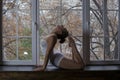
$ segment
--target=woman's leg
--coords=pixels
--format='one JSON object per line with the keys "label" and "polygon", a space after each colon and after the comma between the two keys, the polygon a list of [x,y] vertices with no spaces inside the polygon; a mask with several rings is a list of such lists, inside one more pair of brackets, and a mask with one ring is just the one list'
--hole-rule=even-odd
{"label": "woman's leg", "polygon": [[83,64],[79,64],[72,60],[64,57],[60,62],[59,67],[65,69],[83,69],[84,67],[84,65]]}
{"label": "woman's leg", "polygon": [[[72,49],[72,59],[75,63],[84,65],[83,59],[82,58],[78,50],[77,49],[75,42],[72,37],[68,37],[69,41],[69,45]],[[82,54],[82,49],[81,52]]]}
{"label": "woman's leg", "polygon": [[[60,53],[56,53],[52,55],[51,54],[50,61],[54,66],[64,69],[81,69],[85,66],[81,63],[78,63],[73,60],[74,59],[69,59],[65,57]],[[73,56],[76,58],[77,55]]]}
{"label": "woman's leg", "polygon": [[[77,49],[76,45],[72,45],[74,46],[71,46],[72,50],[72,60],[78,64],[84,65],[84,62],[78,50]],[[82,53],[82,49],[80,52]]]}

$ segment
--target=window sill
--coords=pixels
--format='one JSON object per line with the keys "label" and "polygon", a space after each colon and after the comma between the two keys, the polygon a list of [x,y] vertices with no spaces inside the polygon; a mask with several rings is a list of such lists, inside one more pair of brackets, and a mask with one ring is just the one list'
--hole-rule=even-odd
{"label": "window sill", "polygon": [[56,68],[52,66],[48,66],[45,72],[41,72],[39,71],[35,72],[35,70],[33,73],[33,69],[36,67],[32,66],[0,66],[0,80],[11,79],[11,80],[15,79],[16,80],[44,80],[46,77],[46,79],[55,80],[81,80],[79,79],[84,80],[119,80],[120,78],[120,73],[119,75],[120,67],[120,66],[86,66],[84,70],[61,70]]}
{"label": "window sill", "polygon": [[76,69],[78,70],[66,70],[58,69],[52,66],[47,67],[46,71],[78,71],[78,72],[80,71],[83,72],[81,71],[86,72],[99,71],[120,71],[120,65],[116,66],[118,65],[113,66],[115,65],[110,66],[112,65],[108,66],[87,66],[82,70]]}
{"label": "window sill", "polygon": [[3,71],[33,71],[34,67],[35,66],[18,66],[14,65],[16,66],[12,65],[13,66],[9,65],[7,66],[0,66],[0,72]]}
{"label": "window sill", "polygon": [[[82,70],[66,70],[57,68],[53,66],[47,66],[46,70],[47,72],[50,71],[67,71],[65,72],[70,71],[79,71],[77,72],[81,71],[82,73],[82,71],[86,72],[97,71],[120,71],[120,65],[117,65],[113,66],[115,65],[111,65],[105,66],[107,65],[103,66],[99,66],[101,65],[97,66],[87,66]],[[36,68],[34,66],[0,66],[0,71],[32,71]]]}
{"label": "window sill", "polygon": [[120,71],[120,65],[105,65],[101,66],[100,65],[96,66],[86,66],[84,70],[85,71]]}

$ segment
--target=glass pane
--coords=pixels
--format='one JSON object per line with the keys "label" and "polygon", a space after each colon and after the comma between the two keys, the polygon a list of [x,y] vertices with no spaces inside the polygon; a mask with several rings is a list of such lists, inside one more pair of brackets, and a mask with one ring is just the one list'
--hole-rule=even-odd
{"label": "glass pane", "polygon": [[40,9],[53,9],[57,7],[58,6],[60,6],[60,1],[62,0],[39,0],[40,4]]}
{"label": "glass pane", "polygon": [[30,0],[19,0],[17,7],[18,6],[17,14],[18,24],[18,32],[20,36],[31,36],[31,31],[32,33],[31,26],[31,7]]}
{"label": "glass pane", "polygon": [[3,1],[3,5],[4,3],[3,8],[3,22],[2,20],[3,24],[3,36],[15,36],[16,34],[16,13],[13,6],[16,4],[11,2],[14,2],[11,0],[12,1],[4,0]]}
{"label": "glass pane", "polygon": [[4,53],[4,59],[7,60],[31,60],[32,56],[32,51],[31,53],[32,48],[31,45],[32,47],[31,36],[32,32],[31,27],[31,0],[3,0],[3,10],[2,8],[3,16],[3,35],[2,33],[3,37],[3,43],[4,47],[3,45],[4,50],[3,55]]}
{"label": "glass pane", "polygon": [[[90,3],[91,9],[103,9],[103,1],[105,0],[90,0]],[[107,4],[105,5],[107,5],[107,9],[112,10],[110,9],[114,10],[112,9],[117,10],[118,10],[118,0],[107,0]]]}
{"label": "glass pane", "polygon": [[[79,10],[70,10],[68,13],[66,13],[66,15],[65,15],[65,19],[62,20],[62,21],[64,20],[63,24],[65,25],[65,27],[68,29],[69,33],[71,33],[73,36],[82,36],[82,32],[84,31],[82,30],[82,11]],[[65,20],[66,19],[66,20]]]}
{"label": "glass pane", "polygon": [[[95,12],[93,11],[90,11],[90,28],[91,34],[89,35],[94,36],[104,36],[104,35],[103,31],[104,33],[102,25],[102,19],[101,18],[99,19],[97,18],[102,17],[98,15],[100,14],[96,14],[99,13],[99,11],[95,11],[97,13],[93,13]],[[97,16],[96,17],[96,15],[97,15]]]}
{"label": "glass pane", "polygon": [[62,0],[62,4],[65,9],[70,9],[68,8],[75,9],[82,9],[82,1],[80,0]]}
{"label": "glass pane", "polygon": [[31,38],[21,38],[20,40],[19,38],[18,47],[18,54],[19,52],[18,56],[19,60],[31,60],[32,58],[32,48],[31,50],[32,46]]}
{"label": "glass pane", "polygon": [[55,10],[41,10],[40,13],[40,20],[41,26],[42,28],[46,28],[46,34],[47,34],[51,31],[48,31],[52,29],[51,28],[55,27],[55,26],[57,22],[58,17],[57,16],[57,11]]}
{"label": "glass pane", "polygon": [[119,3],[118,5],[119,1],[118,3],[119,0],[107,0],[107,5],[108,9],[113,9],[118,10],[119,6],[118,7]]}
{"label": "glass pane", "polygon": [[[93,60],[99,60],[97,61],[102,60],[118,60],[118,49],[117,45],[118,47],[117,43],[118,39],[117,41],[117,33],[118,31],[117,32],[118,27],[117,29],[118,21],[118,11],[108,11],[107,14],[108,12],[107,16],[108,20],[105,22],[109,24],[107,26],[103,26],[103,19],[100,12],[97,10],[92,10],[94,11],[90,11],[90,22],[91,38],[91,54],[90,59]],[[106,51],[108,52],[105,52]]]}
{"label": "glass pane", "polygon": [[6,18],[8,17],[3,15],[3,36],[15,36],[16,34],[16,26],[15,28],[16,24],[15,21],[17,20],[10,19]]}
{"label": "glass pane", "polygon": [[56,26],[56,24],[59,24],[59,20],[62,19],[62,24],[65,25],[65,26],[73,35],[78,36],[82,36],[82,11],[78,10],[70,10],[69,12],[65,13],[66,14],[61,17],[63,18],[57,17],[57,14],[54,9],[54,11],[52,10],[42,10],[40,13],[40,17],[41,29],[42,27],[41,31],[43,34],[42,30],[43,32],[43,29],[47,29],[46,30],[44,34],[48,34],[52,28]]}
{"label": "glass pane", "polygon": [[101,61],[99,60],[104,60],[104,46],[103,48],[104,41],[103,40],[105,39],[98,37],[94,38],[91,38],[90,51],[90,60],[94,61],[98,60]]}
{"label": "glass pane", "polygon": [[108,24],[109,32],[109,38],[110,44],[109,42],[110,50],[110,54],[106,54],[105,57],[107,60],[112,60],[116,59],[114,60],[118,59],[118,44],[117,46],[118,42],[117,36],[118,30],[118,11],[108,11],[108,16],[109,22],[108,20],[109,26]]}
{"label": "glass pane", "polygon": [[90,0],[90,8],[93,9],[102,9],[103,0]]}
{"label": "glass pane", "polygon": [[3,38],[3,52],[4,58],[2,59],[7,60],[16,60],[17,56],[16,51],[17,50],[16,45],[16,39],[14,38]]}
{"label": "glass pane", "polygon": [[[90,26],[91,34],[90,49],[90,60],[104,60],[104,48],[103,44],[104,46],[104,42],[103,35],[104,37],[103,30],[101,20],[97,19],[97,17],[95,15],[94,11],[92,11],[90,13]],[[97,13],[99,13],[99,11],[95,11]]]}

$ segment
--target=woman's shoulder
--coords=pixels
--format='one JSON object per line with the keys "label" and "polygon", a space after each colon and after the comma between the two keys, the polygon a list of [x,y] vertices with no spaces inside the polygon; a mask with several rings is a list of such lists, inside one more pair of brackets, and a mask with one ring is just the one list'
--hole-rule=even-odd
{"label": "woman's shoulder", "polygon": [[50,34],[48,35],[43,39],[47,41],[53,40],[57,40],[57,36],[54,34]]}
{"label": "woman's shoulder", "polygon": [[52,34],[53,35],[49,35],[46,39],[47,44],[51,45],[56,44],[57,40],[57,37],[56,36]]}
{"label": "woman's shoulder", "polygon": [[45,39],[53,38],[57,38],[58,37],[54,34],[50,34],[46,36]]}

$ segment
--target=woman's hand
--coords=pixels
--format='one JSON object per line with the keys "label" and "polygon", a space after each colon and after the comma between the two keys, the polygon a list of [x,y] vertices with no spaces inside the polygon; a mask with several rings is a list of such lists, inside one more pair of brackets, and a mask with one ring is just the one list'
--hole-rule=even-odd
{"label": "woman's hand", "polygon": [[38,67],[33,70],[35,71],[44,71],[46,70],[42,67]]}

